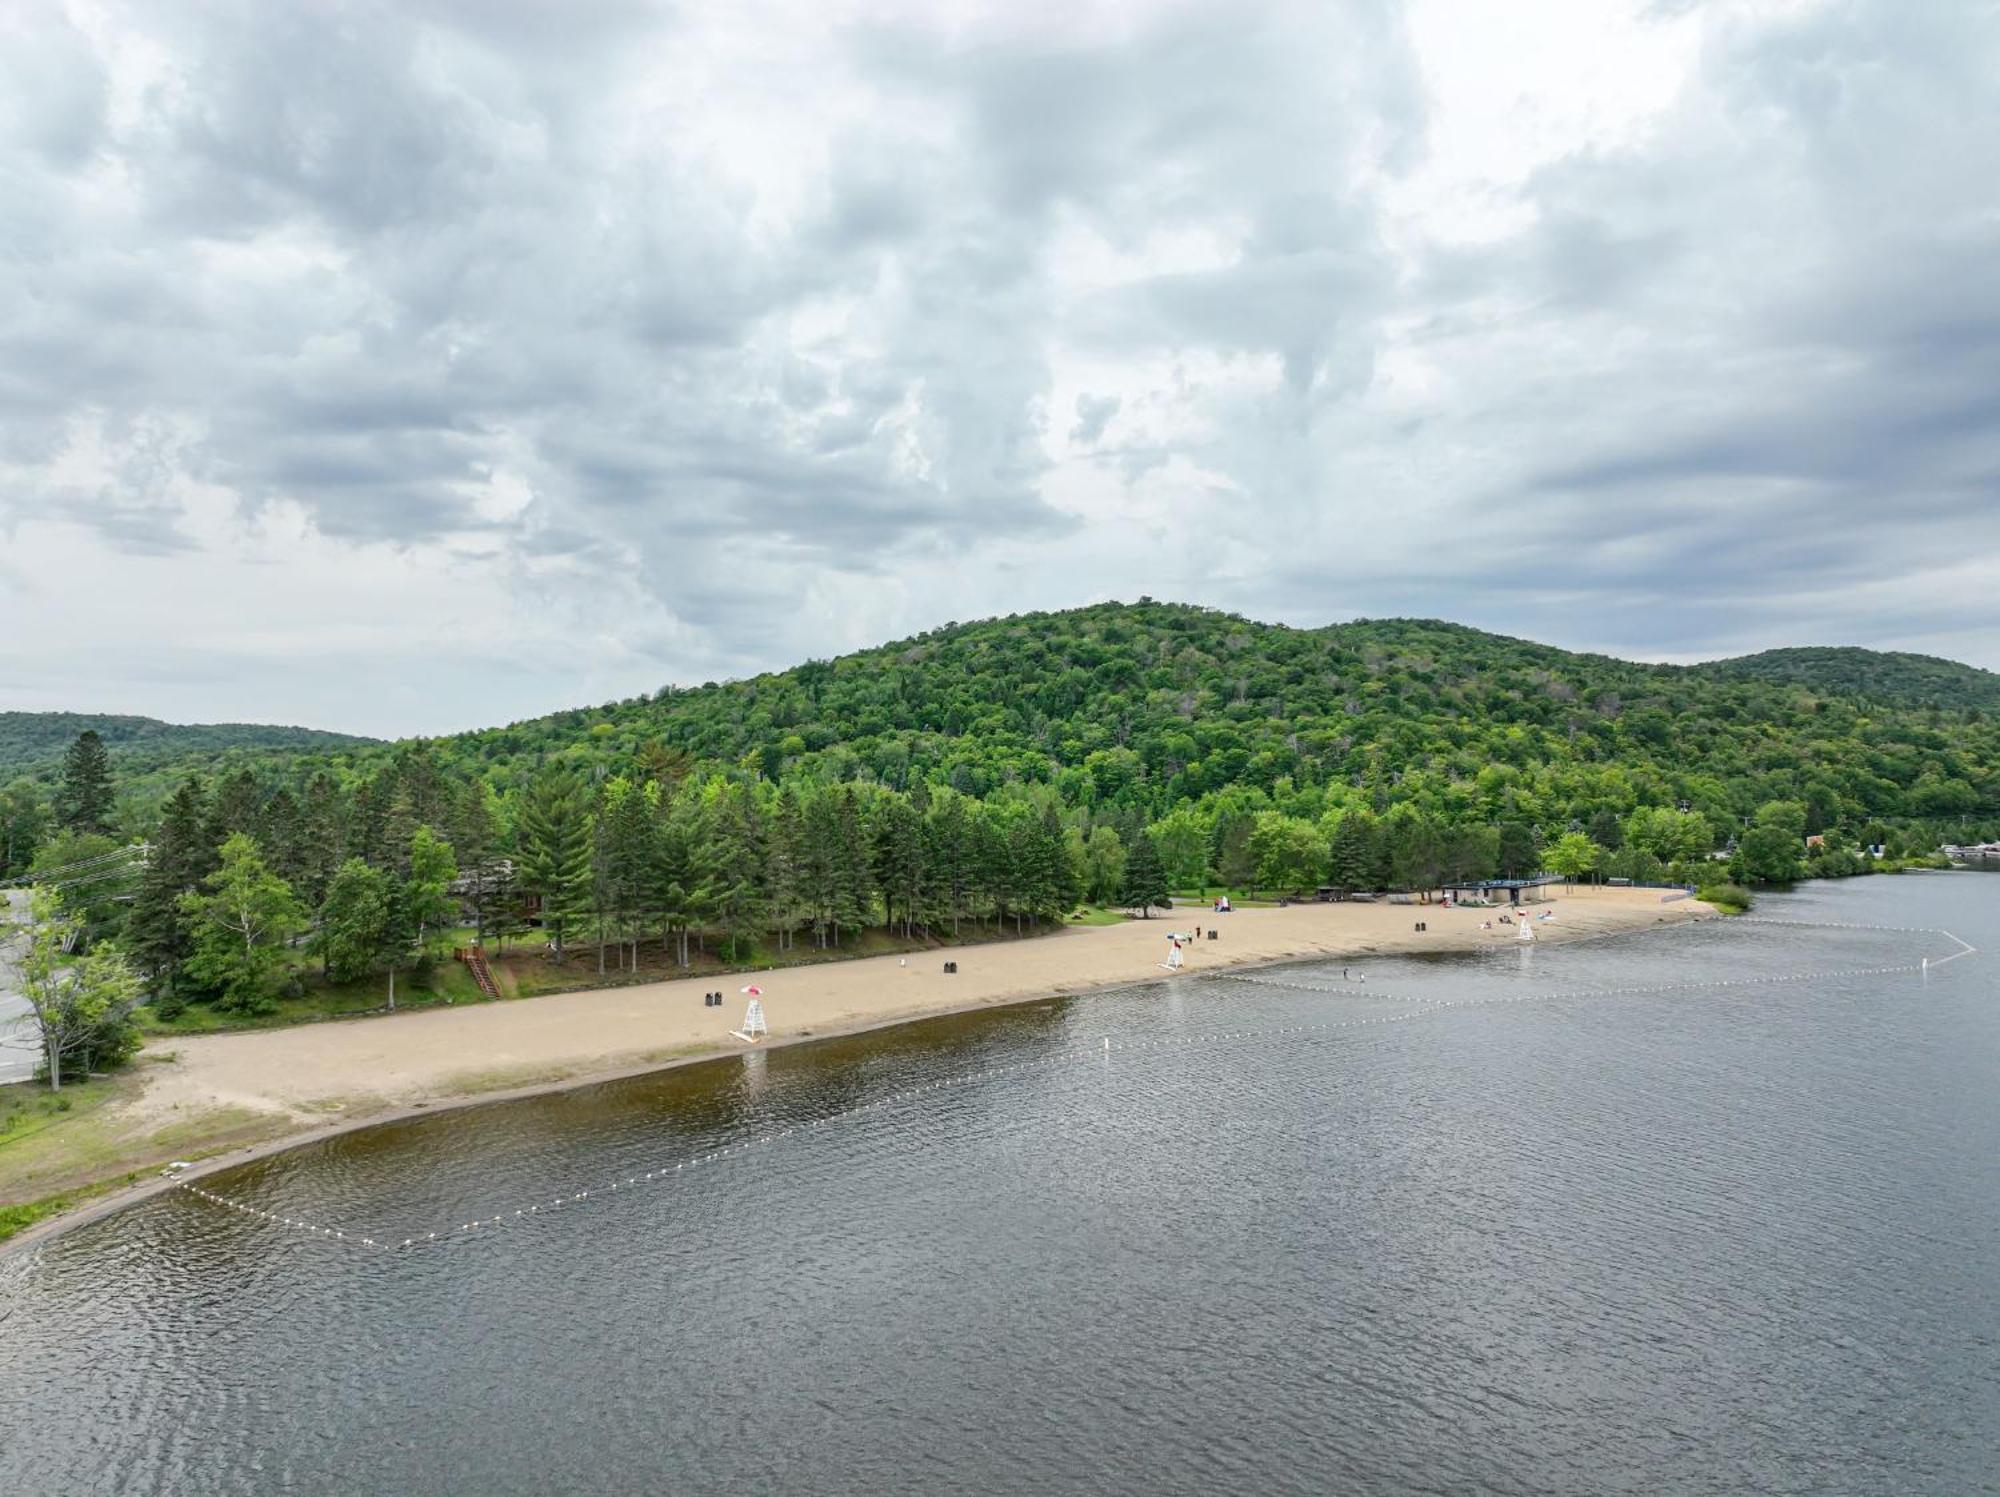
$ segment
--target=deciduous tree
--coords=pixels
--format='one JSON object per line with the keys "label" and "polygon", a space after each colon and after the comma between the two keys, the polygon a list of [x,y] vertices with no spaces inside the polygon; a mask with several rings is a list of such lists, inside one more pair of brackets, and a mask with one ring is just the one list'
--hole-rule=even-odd
{"label": "deciduous tree", "polygon": [[141,977],[112,943],[98,943],[82,954],[77,949],[83,933],[81,922],[65,909],[60,896],[53,890],[37,888],[31,896],[29,925],[20,967],[20,992],[31,1008],[40,1035],[48,1084],[60,1092],[66,1068],[88,1070],[94,1065],[113,1063],[130,1054],[138,1045],[134,1016],[145,995]]}
{"label": "deciduous tree", "polygon": [[222,844],[219,866],[203,881],[202,890],[182,896],[182,906],[191,921],[192,950],[185,968],[196,981],[218,993],[221,1007],[242,1014],[264,1013],[275,1008],[278,986],[287,965],[284,945],[305,927],[305,919],[292,888],[266,866],[255,839],[239,831]]}

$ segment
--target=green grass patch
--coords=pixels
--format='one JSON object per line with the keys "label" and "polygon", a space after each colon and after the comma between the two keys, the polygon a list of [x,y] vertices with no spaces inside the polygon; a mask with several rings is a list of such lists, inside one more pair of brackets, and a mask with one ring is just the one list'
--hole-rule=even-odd
{"label": "green grass patch", "polygon": [[146,1171],[132,1171],[117,1176],[59,1192],[34,1200],[0,1206],[0,1243],[7,1240],[50,1218],[92,1199],[125,1186],[140,1178]]}
{"label": "green grass patch", "polygon": [[1132,918],[1128,912],[1121,908],[1101,906],[1085,906],[1072,914],[1065,923],[1073,926],[1090,927],[1122,925]]}
{"label": "green grass patch", "polygon": [[198,1159],[226,1149],[267,1141],[293,1126],[289,1118],[242,1107],[198,1108],[141,1124],[121,1104],[135,1098],[143,1087],[143,1065],[52,1093],[32,1082],[0,1087],[0,1203],[37,1205],[55,1198],[134,1179],[172,1158]]}
{"label": "green grass patch", "polygon": [[69,1208],[78,1198],[77,1194],[65,1192],[35,1201],[0,1207],[0,1241],[5,1241],[41,1221]]}
{"label": "green grass patch", "polygon": [[123,1092],[111,1078],[67,1084],[61,1092],[52,1092],[42,1082],[26,1082],[0,1087],[0,1149],[6,1149],[66,1121],[83,1119]]}
{"label": "green grass patch", "polygon": [[[1217,898],[1228,897],[1234,908],[1276,907],[1279,896],[1263,891],[1255,895],[1245,891],[1216,887],[1212,887],[1205,892],[1192,889],[1174,890],[1171,896],[1182,906],[1212,907]],[[1310,892],[1304,895],[1294,896],[1294,902],[1310,897]]]}

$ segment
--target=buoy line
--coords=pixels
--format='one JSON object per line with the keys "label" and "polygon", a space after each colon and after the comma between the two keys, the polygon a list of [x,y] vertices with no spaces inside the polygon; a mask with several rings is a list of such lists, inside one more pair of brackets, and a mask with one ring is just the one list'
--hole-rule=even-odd
{"label": "buoy line", "polygon": [[[1062,1066],[1112,1054],[1163,1053],[1205,1045],[1317,1035],[1406,1021],[1452,1010],[1496,1007],[1520,1003],[1722,990],[1853,977],[1923,972],[1939,964],[1924,962],[1770,975],[1761,977],[1625,985],[1608,988],[1554,988],[1486,997],[1429,1001],[1399,996],[1396,1000],[1419,1005],[1398,1012],[1259,1029],[1226,1030],[1148,1040],[1118,1041],[1099,1035],[1100,1044],[1038,1059],[976,1069],[900,1090],[820,1118],[774,1130],[587,1189],[560,1194],[548,1200],[402,1239],[380,1238],[263,1209],[184,1181],[177,1187],[202,1200],[271,1225],[364,1249],[396,1251],[427,1246],[526,1220],[669,1179],[694,1168],[715,1163],[925,1096],[1004,1076]],[[1352,987],[1325,988],[1247,978],[1237,974],[1210,974],[1270,987],[1346,996],[1357,992]],[[1951,935],[1963,949],[1943,961],[1972,953],[1975,948]],[[1365,996],[1390,997],[1370,990]]]}

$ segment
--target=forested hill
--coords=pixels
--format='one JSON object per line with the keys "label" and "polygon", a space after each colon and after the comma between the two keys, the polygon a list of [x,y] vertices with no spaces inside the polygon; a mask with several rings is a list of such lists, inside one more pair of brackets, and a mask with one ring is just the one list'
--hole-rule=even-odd
{"label": "forested hill", "polygon": [[2000,675],[1947,659],[1913,653],[1881,652],[1852,647],[1781,648],[1693,667],[1694,674],[1760,680],[1805,687],[1818,692],[1859,697],[1891,704],[1923,707],[2000,709]]}
{"label": "forested hill", "polygon": [[[2000,713],[1938,689],[1922,704],[1907,664],[1816,682],[1722,668],[1639,665],[1421,620],[1366,621],[1304,630],[1147,601],[962,624],[835,660],[442,739],[297,751],[279,730],[188,731],[230,741],[229,759],[134,768],[78,742],[55,784],[0,783],[0,874],[24,870],[70,891],[95,936],[126,932],[165,1005],[214,1001],[243,1014],[268,1012],[293,972],[284,933],[318,920],[324,968],[336,982],[420,960],[459,913],[454,880],[474,899],[481,938],[516,923],[530,894],[559,961],[566,940],[611,938],[635,963],[642,938],[673,944],[682,967],[710,936],[735,960],[786,953],[800,936],[835,947],[872,925],[905,938],[1071,919],[1080,900],[1146,910],[1175,889],[1429,891],[1450,880],[1557,871],[1709,887],[1721,852],[1740,879],[1768,883],[1870,871],[2000,832]],[[230,901],[255,896],[280,934],[246,944]],[[67,719],[55,739],[88,724],[116,741],[117,720]],[[148,841],[143,873],[121,845]]]}
{"label": "forested hill", "polygon": [[75,732],[93,726],[111,747],[125,823],[137,832],[186,769],[216,769],[218,751],[251,749],[266,792],[324,770],[355,786],[415,753],[459,784],[482,779],[505,798],[547,765],[579,768],[591,782],[723,772],[761,781],[947,786],[978,797],[1047,785],[1063,805],[1143,823],[1182,803],[1255,802],[1310,816],[1344,804],[1405,805],[1445,820],[1519,820],[1545,826],[1685,802],[1725,830],[1773,800],[1803,803],[1811,830],[1877,821],[2000,818],[2000,723],[1991,674],[1931,658],[1847,650],[1787,650],[1685,668],[1575,653],[1433,620],[1371,620],[1300,630],[1200,608],[1144,601],[951,625],[878,648],[735,682],[682,689],[421,743],[389,745],[284,727],[173,727],[141,718],[0,714],[0,783],[27,767],[45,777]]}
{"label": "forested hill", "polygon": [[506,790],[549,756],[618,774],[651,755],[751,771],[764,779],[873,780],[899,789],[926,780],[982,796],[1009,782],[1052,782],[1067,804],[1125,803],[1149,814],[1234,788],[1293,793],[1321,785],[1381,803],[1411,801],[1440,815],[1560,819],[1596,808],[1692,801],[1727,826],[1773,798],[1809,801],[1815,824],[1882,816],[1937,817],[2000,813],[2000,737],[1982,672],[1957,666],[1968,689],[1950,693],[1937,661],[1857,652],[1880,666],[1836,675],[1812,660],[1783,678],[1797,651],[1702,667],[1647,665],[1567,651],[1431,620],[1378,620],[1299,630],[1198,608],[1145,601],[952,625],[872,650],[749,679],[579,710],[441,741],[439,749]]}
{"label": "forested hill", "polygon": [[50,712],[0,712],[0,784],[17,776],[53,775],[73,739],[86,730],[95,730],[104,743],[114,763],[121,771],[138,774],[163,765],[213,759],[238,749],[315,753],[364,745],[376,741],[356,736],[295,727],[242,724],[179,725],[139,716]]}

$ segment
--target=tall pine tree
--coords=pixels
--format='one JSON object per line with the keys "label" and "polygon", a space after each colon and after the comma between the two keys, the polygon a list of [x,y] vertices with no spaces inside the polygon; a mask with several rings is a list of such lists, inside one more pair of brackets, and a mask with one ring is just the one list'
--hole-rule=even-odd
{"label": "tall pine tree", "polygon": [[588,802],[581,782],[568,770],[553,768],[542,771],[526,790],[518,818],[519,854],[517,880],[521,890],[540,898],[542,923],[559,961],[566,957],[568,938],[589,911],[593,866],[592,829]]}
{"label": "tall pine tree", "polygon": [[71,744],[65,755],[56,800],[56,817],[58,825],[68,830],[106,835],[110,833],[115,795],[107,752],[99,735],[93,730],[83,730]]}
{"label": "tall pine tree", "polygon": [[1164,866],[1150,837],[1142,832],[1134,839],[1127,858],[1123,904],[1139,910],[1143,918],[1149,918],[1152,906],[1168,907],[1170,896]]}
{"label": "tall pine tree", "polygon": [[155,1011],[169,1019],[184,1008],[191,994],[183,970],[194,948],[190,919],[182,903],[216,867],[216,850],[210,841],[204,796],[200,782],[190,777],[165,801],[142,879],[134,897],[127,933],[132,955],[149,981]]}

